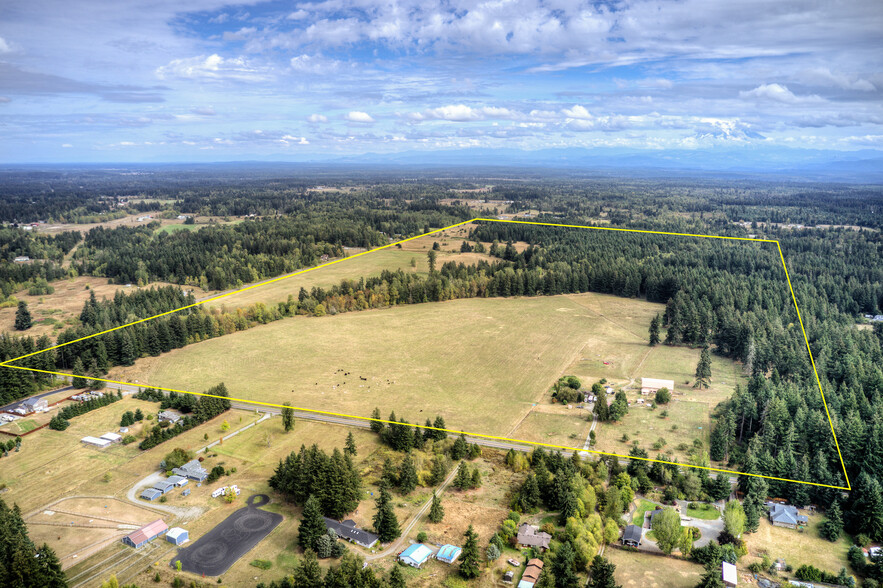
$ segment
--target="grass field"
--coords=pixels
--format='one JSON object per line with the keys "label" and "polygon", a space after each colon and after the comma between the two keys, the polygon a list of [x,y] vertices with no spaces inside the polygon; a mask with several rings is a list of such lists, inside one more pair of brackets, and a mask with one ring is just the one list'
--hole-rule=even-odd
{"label": "grass field", "polygon": [[537,298],[464,300],[351,313],[319,318],[295,317],[183,348],[160,357],[140,360],[133,369],[113,371],[113,376],[188,390],[203,390],[220,379],[243,398],[279,403],[288,401],[296,406],[366,416],[378,405],[385,416],[393,409],[398,416],[423,422],[427,416],[443,415],[450,427],[492,434],[506,434],[574,359],[588,335],[599,327],[598,317],[587,313],[569,297],[541,297]]}
{"label": "grass field", "polygon": [[637,499],[637,508],[634,513],[632,519],[632,525],[642,526],[644,521],[645,513],[654,510],[659,507],[657,505],[644,499]]}
{"label": "grass field", "polygon": [[699,508],[692,508],[688,506],[686,510],[686,516],[689,517],[705,520],[716,520],[720,517],[720,513],[716,508],[709,504],[704,504]]}
{"label": "grass field", "polygon": [[639,552],[635,552],[612,548],[608,548],[603,555],[617,567],[614,574],[617,584],[625,588],[692,588],[698,583],[704,570],[702,566],[696,563],[673,558],[657,556]]}
{"label": "grass field", "polygon": [[845,535],[836,543],[829,542],[819,536],[819,526],[824,520],[823,515],[804,513],[809,515],[808,525],[803,531],[773,526],[766,518],[762,518],[757,532],[744,535],[750,555],[740,561],[740,569],[759,559],[765,552],[773,559],[782,558],[796,570],[801,564],[809,564],[835,574],[843,567],[849,567],[846,555],[852,542]]}

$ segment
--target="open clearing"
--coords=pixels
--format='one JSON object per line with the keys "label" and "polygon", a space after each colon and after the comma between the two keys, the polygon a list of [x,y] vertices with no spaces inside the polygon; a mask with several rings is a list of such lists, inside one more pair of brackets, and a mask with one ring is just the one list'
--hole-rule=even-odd
{"label": "open clearing", "polygon": [[[113,376],[198,392],[221,380],[241,398],[363,416],[367,416],[378,405],[385,417],[393,409],[398,416],[422,423],[427,416],[443,415],[449,427],[498,435],[507,433],[576,358],[588,335],[598,329],[602,320],[574,301],[581,296],[510,299],[472,299],[343,314],[319,318],[294,317],[179,349],[160,357],[140,360],[133,369],[114,370]],[[630,301],[603,296],[616,305]]]}
{"label": "open clearing", "polygon": [[665,558],[644,553],[628,551],[616,548],[608,548],[604,554],[607,559],[617,566],[614,575],[617,583],[625,588],[691,588],[698,583],[704,570],[702,566],[696,563],[669,557]]}
{"label": "open clearing", "polygon": [[745,568],[754,561],[759,561],[765,552],[773,559],[782,558],[796,570],[801,564],[809,564],[835,574],[843,567],[849,569],[847,554],[851,541],[845,534],[834,544],[819,536],[819,525],[825,520],[822,515],[801,511],[801,514],[808,514],[808,526],[802,531],[774,526],[765,518],[761,519],[758,531],[744,535],[748,548],[750,557],[744,558],[740,563],[740,568]]}

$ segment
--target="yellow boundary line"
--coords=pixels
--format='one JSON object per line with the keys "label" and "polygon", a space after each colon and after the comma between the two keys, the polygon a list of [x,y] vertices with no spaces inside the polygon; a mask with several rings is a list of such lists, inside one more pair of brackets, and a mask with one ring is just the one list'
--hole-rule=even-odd
{"label": "yellow boundary line", "polygon": [[[805,329],[779,240],[646,230],[564,224],[502,219],[475,218],[352,255],[232,291],[189,305],[142,319],[61,344],[4,361],[0,366],[9,368],[68,377],[72,374],[11,365],[11,363],[74,343],[201,305],[262,286],[303,274],[417,239],[475,222],[492,222],[647,234],[755,242],[776,244],[814,373],[819,389],[846,482],[845,487],[709,467],[620,454],[502,437],[443,428],[423,427],[419,424],[401,423],[367,417],[283,405],[147,385],[147,388],[206,397],[221,398],[237,402],[277,408],[290,408],[303,412],[391,424],[405,424],[409,426],[508,442],[590,453],[621,458],[645,461],[737,475],[748,476],[850,491],[851,486]],[[128,382],[89,377],[89,379],[115,384],[134,385]]]}

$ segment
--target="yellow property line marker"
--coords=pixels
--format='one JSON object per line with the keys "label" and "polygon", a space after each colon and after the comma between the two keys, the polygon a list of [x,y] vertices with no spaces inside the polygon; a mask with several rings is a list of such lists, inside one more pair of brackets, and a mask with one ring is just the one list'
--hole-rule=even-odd
{"label": "yellow property line marker", "polygon": [[[259,287],[313,271],[417,239],[475,222],[491,222],[646,234],[768,243],[776,243],[815,377],[819,389],[846,482],[846,487],[708,467],[578,448],[441,428],[427,427],[421,428],[515,443],[590,453],[608,456],[665,464],[736,475],[748,476],[851,491],[851,486],[812,353],[779,240],[632,229],[539,222],[504,219],[474,218],[352,255],[232,291],[186,306],[132,322],[58,345],[10,359],[0,363],[4,367],[68,377],[72,374],[11,365],[11,363],[74,343],[171,314]],[[154,386],[144,386],[160,390],[206,397],[223,398],[232,401],[277,408],[291,408],[297,411],[392,424],[386,420],[276,404],[244,399],[224,397],[208,394]],[[132,385],[128,382],[89,377],[89,379],[117,384]],[[421,425],[408,423],[395,423],[415,427]]]}

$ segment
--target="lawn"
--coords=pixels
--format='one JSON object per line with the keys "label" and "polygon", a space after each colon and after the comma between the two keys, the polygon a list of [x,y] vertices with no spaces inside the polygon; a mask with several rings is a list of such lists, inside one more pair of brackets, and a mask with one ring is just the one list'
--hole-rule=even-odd
{"label": "lawn", "polygon": [[535,408],[514,430],[508,437],[530,441],[568,447],[582,447],[587,437],[591,422],[588,418],[591,414],[588,410],[574,409],[568,410],[564,407],[559,405],[562,411],[558,412],[538,412]]}
{"label": "lawn", "polygon": [[659,556],[638,552],[621,550],[616,548],[608,548],[603,555],[617,567],[614,574],[617,584],[625,588],[693,588],[699,581],[704,569],[700,564],[669,557],[663,558]]}
{"label": "lawn", "polygon": [[414,423],[441,413],[450,428],[502,436],[511,430],[577,356],[588,338],[604,321],[574,301],[575,297],[562,296],[513,299],[471,299],[350,313],[319,318],[294,317],[186,347],[156,358],[141,359],[133,368],[113,370],[114,377],[197,392],[223,380],[236,397],[349,414],[367,416],[378,406],[385,417],[392,411]]}
{"label": "lawn", "polygon": [[632,524],[639,526],[643,526],[644,518],[646,512],[654,510],[658,508],[657,505],[644,499],[637,499],[637,508],[632,519]]}
{"label": "lawn", "polygon": [[701,504],[699,508],[691,508],[689,505],[686,511],[686,516],[703,520],[716,520],[720,517],[720,513],[717,508],[710,504]]}
{"label": "lawn", "polygon": [[27,420],[23,420],[15,421],[22,433],[26,433],[31,431],[35,429],[39,425],[33,420],[29,419]]}
{"label": "lawn", "polygon": [[846,555],[851,544],[850,540],[845,534],[837,543],[832,543],[819,536],[819,526],[824,520],[824,516],[801,511],[802,514],[809,514],[808,526],[801,532],[795,529],[772,526],[766,518],[761,519],[758,531],[744,535],[750,555],[740,561],[740,568],[746,567],[754,561],[758,561],[765,552],[774,560],[781,557],[796,570],[801,564],[810,564],[829,572],[836,574],[841,567],[849,567]]}

